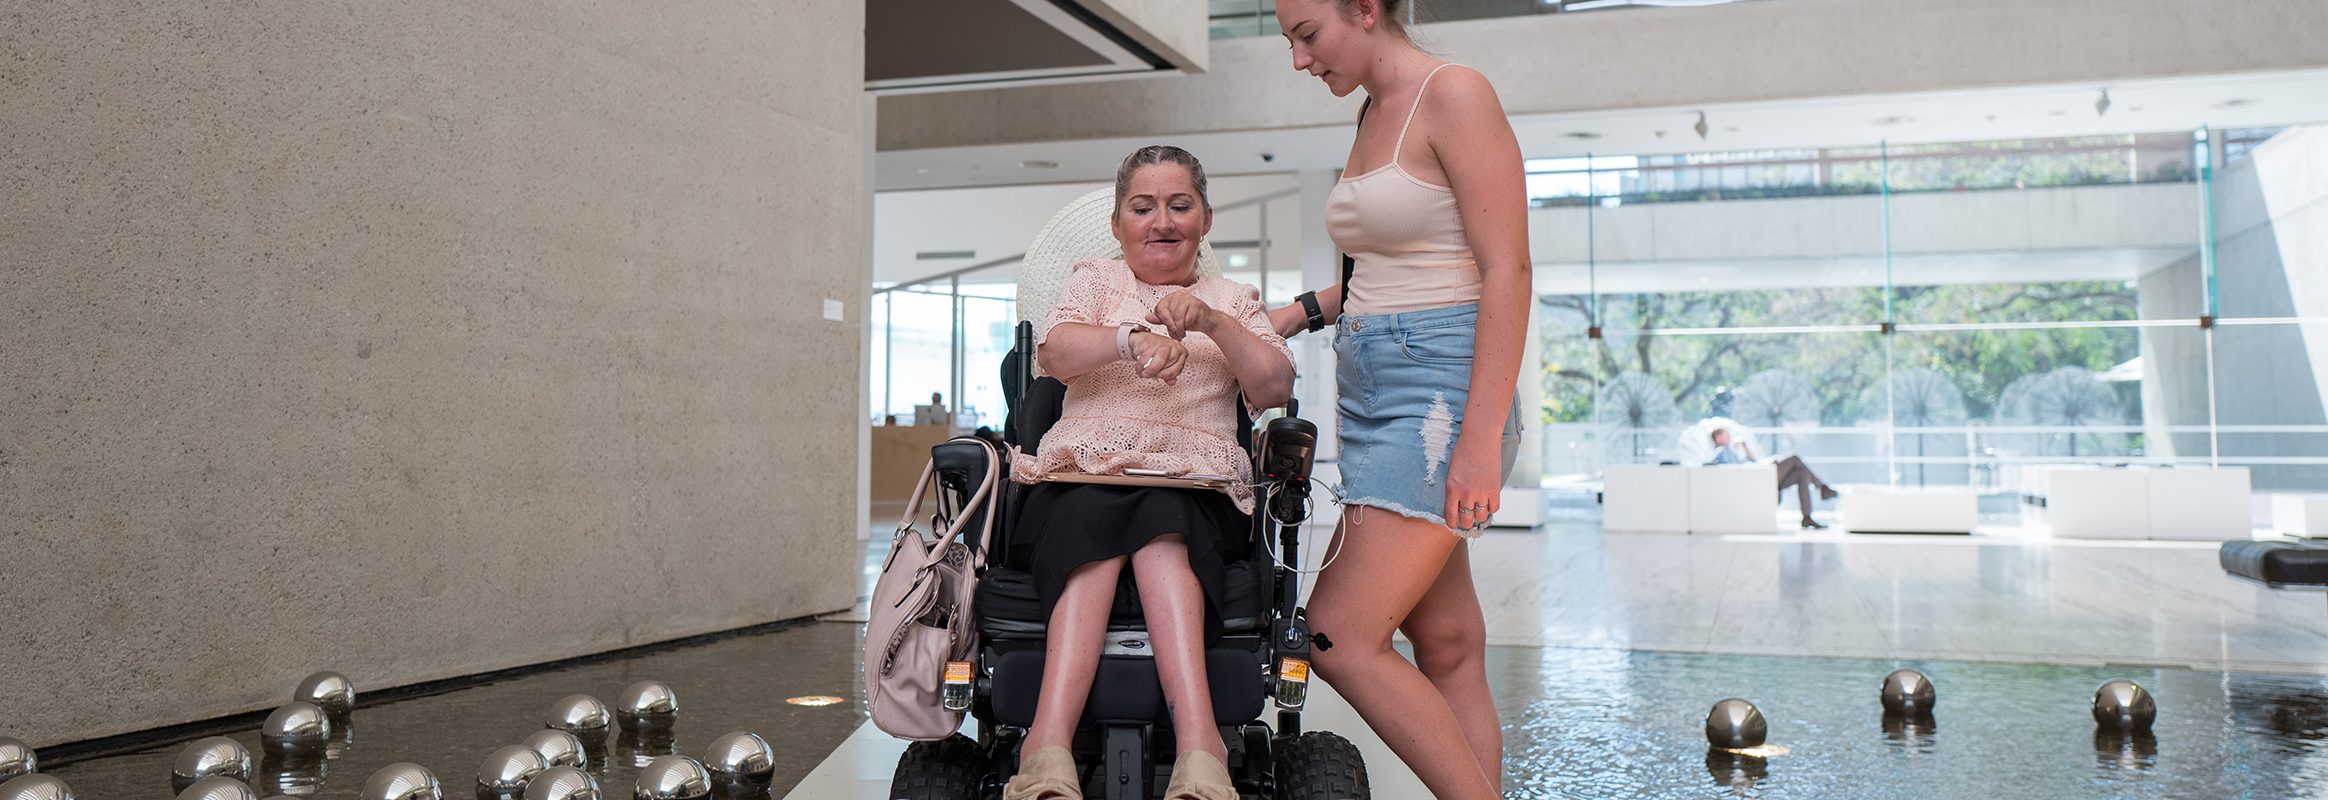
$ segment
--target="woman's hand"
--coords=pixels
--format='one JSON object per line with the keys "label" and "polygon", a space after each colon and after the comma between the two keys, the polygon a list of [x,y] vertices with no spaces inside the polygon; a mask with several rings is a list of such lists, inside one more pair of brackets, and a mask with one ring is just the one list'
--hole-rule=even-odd
{"label": "woman's hand", "polygon": [[1181,339],[1190,331],[1210,334],[1223,318],[1221,314],[1192,293],[1183,290],[1174,292],[1160,299],[1147,319],[1149,323],[1165,327],[1173,339]]}
{"label": "woman's hand", "polygon": [[1444,516],[1450,528],[1458,530],[1479,530],[1500,507],[1501,438],[1495,433],[1471,433],[1467,424],[1466,430],[1459,438],[1449,464]]}
{"label": "woman's hand", "polygon": [[1175,382],[1183,367],[1187,353],[1184,345],[1174,338],[1150,332],[1140,331],[1131,335],[1131,346],[1134,355],[1133,364],[1142,378],[1158,378],[1169,384]]}

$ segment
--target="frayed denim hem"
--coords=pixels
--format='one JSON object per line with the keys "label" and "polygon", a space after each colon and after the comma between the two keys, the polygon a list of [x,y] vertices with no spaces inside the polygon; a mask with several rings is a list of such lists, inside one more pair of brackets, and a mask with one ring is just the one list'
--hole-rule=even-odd
{"label": "frayed denim hem", "polygon": [[1372,507],[1395,513],[1407,518],[1427,521],[1444,528],[1460,539],[1471,540],[1479,538],[1484,532],[1484,528],[1476,529],[1460,530],[1448,527],[1443,516],[1413,509],[1398,503],[1386,499],[1373,497],[1343,499],[1339,501],[1345,510],[1345,516],[1351,506]]}

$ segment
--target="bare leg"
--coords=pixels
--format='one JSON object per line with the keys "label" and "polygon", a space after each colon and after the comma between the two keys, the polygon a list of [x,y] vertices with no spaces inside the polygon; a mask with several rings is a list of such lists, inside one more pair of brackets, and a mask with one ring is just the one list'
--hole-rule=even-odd
{"label": "bare leg", "polygon": [[1406,518],[1385,510],[1369,508],[1363,513],[1344,514],[1343,549],[1335,562],[1320,575],[1309,604],[1313,631],[1329,635],[1335,646],[1312,654],[1319,674],[1345,698],[1438,799],[1445,800],[1483,800],[1499,796],[1463,734],[1463,727],[1444,694],[1420,671],[1391,648],[1391,635],[1432,587],[1459,540],[1442,525]]}
{"label": "bare leg", "polygon": [[1400,628],[1413,645],[1417,666],[1445,698],[1484,774],[1500,793],[1502,785],[1503,750],[1500,723],[1484,669],[1486,634],[1483,613],[1472,579],[1467,542],[1459,542],[1434,581]]}
{"label": "bare leg", "polygon": [[1227,752],[1211,705],[1203,638],[1206,609],[1201,587],[1190,568],[1184,536],[1171,533],[1154,539],[1131,556],[1147,630],[1155,645],[1156,664],[1174,724],[1176,741],[1175,753],[1198,749],[1225,761]]}
{"label": "bare leg", "polygon": [[1022,746],[1025,753],[1047,747],[1069,747],[1089,696],[1115,594],[1116,584],[1126,556],[1085,564],[1072,571],[1051,616],[1046,634],[1046,662],[1034,721]]}

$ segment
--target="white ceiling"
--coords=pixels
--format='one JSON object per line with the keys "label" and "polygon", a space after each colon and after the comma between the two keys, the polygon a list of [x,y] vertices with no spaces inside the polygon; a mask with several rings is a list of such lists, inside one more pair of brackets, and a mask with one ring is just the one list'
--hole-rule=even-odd
{"label": "white ceiling", "polygon": [[[1859,146],[1880,143],[1924,143],[2249,127],[2328,121],[2328,70],[2297,71],[1876,96],[1844,97],[1677,108],[1637,109],[1513,117],[1513,127],[1528,158]],[[1297,128],[1120,139],[1041,142],[877,153],[875,163],[877,191],[1107,180],[1123,154],[1161,138],[1192,150],[1216,176],[1342,168],[1353,133],[1351,125]],[[1702,140],[1692,129],[1700,110],[1706,114],[1709,132]],[[2107,113],[2096,114],[2096,102],[2106,88],[2111,101]]]}

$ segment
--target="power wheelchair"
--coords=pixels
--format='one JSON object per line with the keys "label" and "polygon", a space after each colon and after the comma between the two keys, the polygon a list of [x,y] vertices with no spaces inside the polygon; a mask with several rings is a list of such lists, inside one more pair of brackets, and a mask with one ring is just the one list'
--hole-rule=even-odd
{"label": "power wheelchair", "polygon": [[[1338,734],[1302,730],[1312,638],[1298,600],[1300,571],[1271,556],[1271,544],[1292,564],[1309,498],[1315,426],[1291,414],[1267,422],[1258,435],[1240,402],[1238,440],[1254,456],[1257,505],[1242,558],[1231,557],[1220,637],[1205,654],[1213,707],[1229,752],[1227,763],[1241,796],[1274,800],[1350,800],[1371,797],[1361,753]],[[1028,567],[1031,549],[1011,525],[1024,489],[1003,479],[995,498],[976,513],[998,513],[988,554],[973,606],[981,636],[968,710],[976,733],[909,745],[897,764],[889,797],[905,800],[997,799],[1017,766],[1020,742],[1032,721],[1044,669],[1046,624]],[[1073,747],[1087,798],[1146,800],[1162,795],[1174,756],[1171,723],[1128,569],[1121,580],[1089,701]],[[1061,412],[1065,384],[1029,373],[1033,325],[1021,321],[1003,368],[1011,405],[1005,439],[1030,457]],[[933,449],[940,513],[959,511],[980,484],[989,461],[977,443],[950,442]],[[1276,709],[1274,726],[1260,722],[1271,705]]]}

